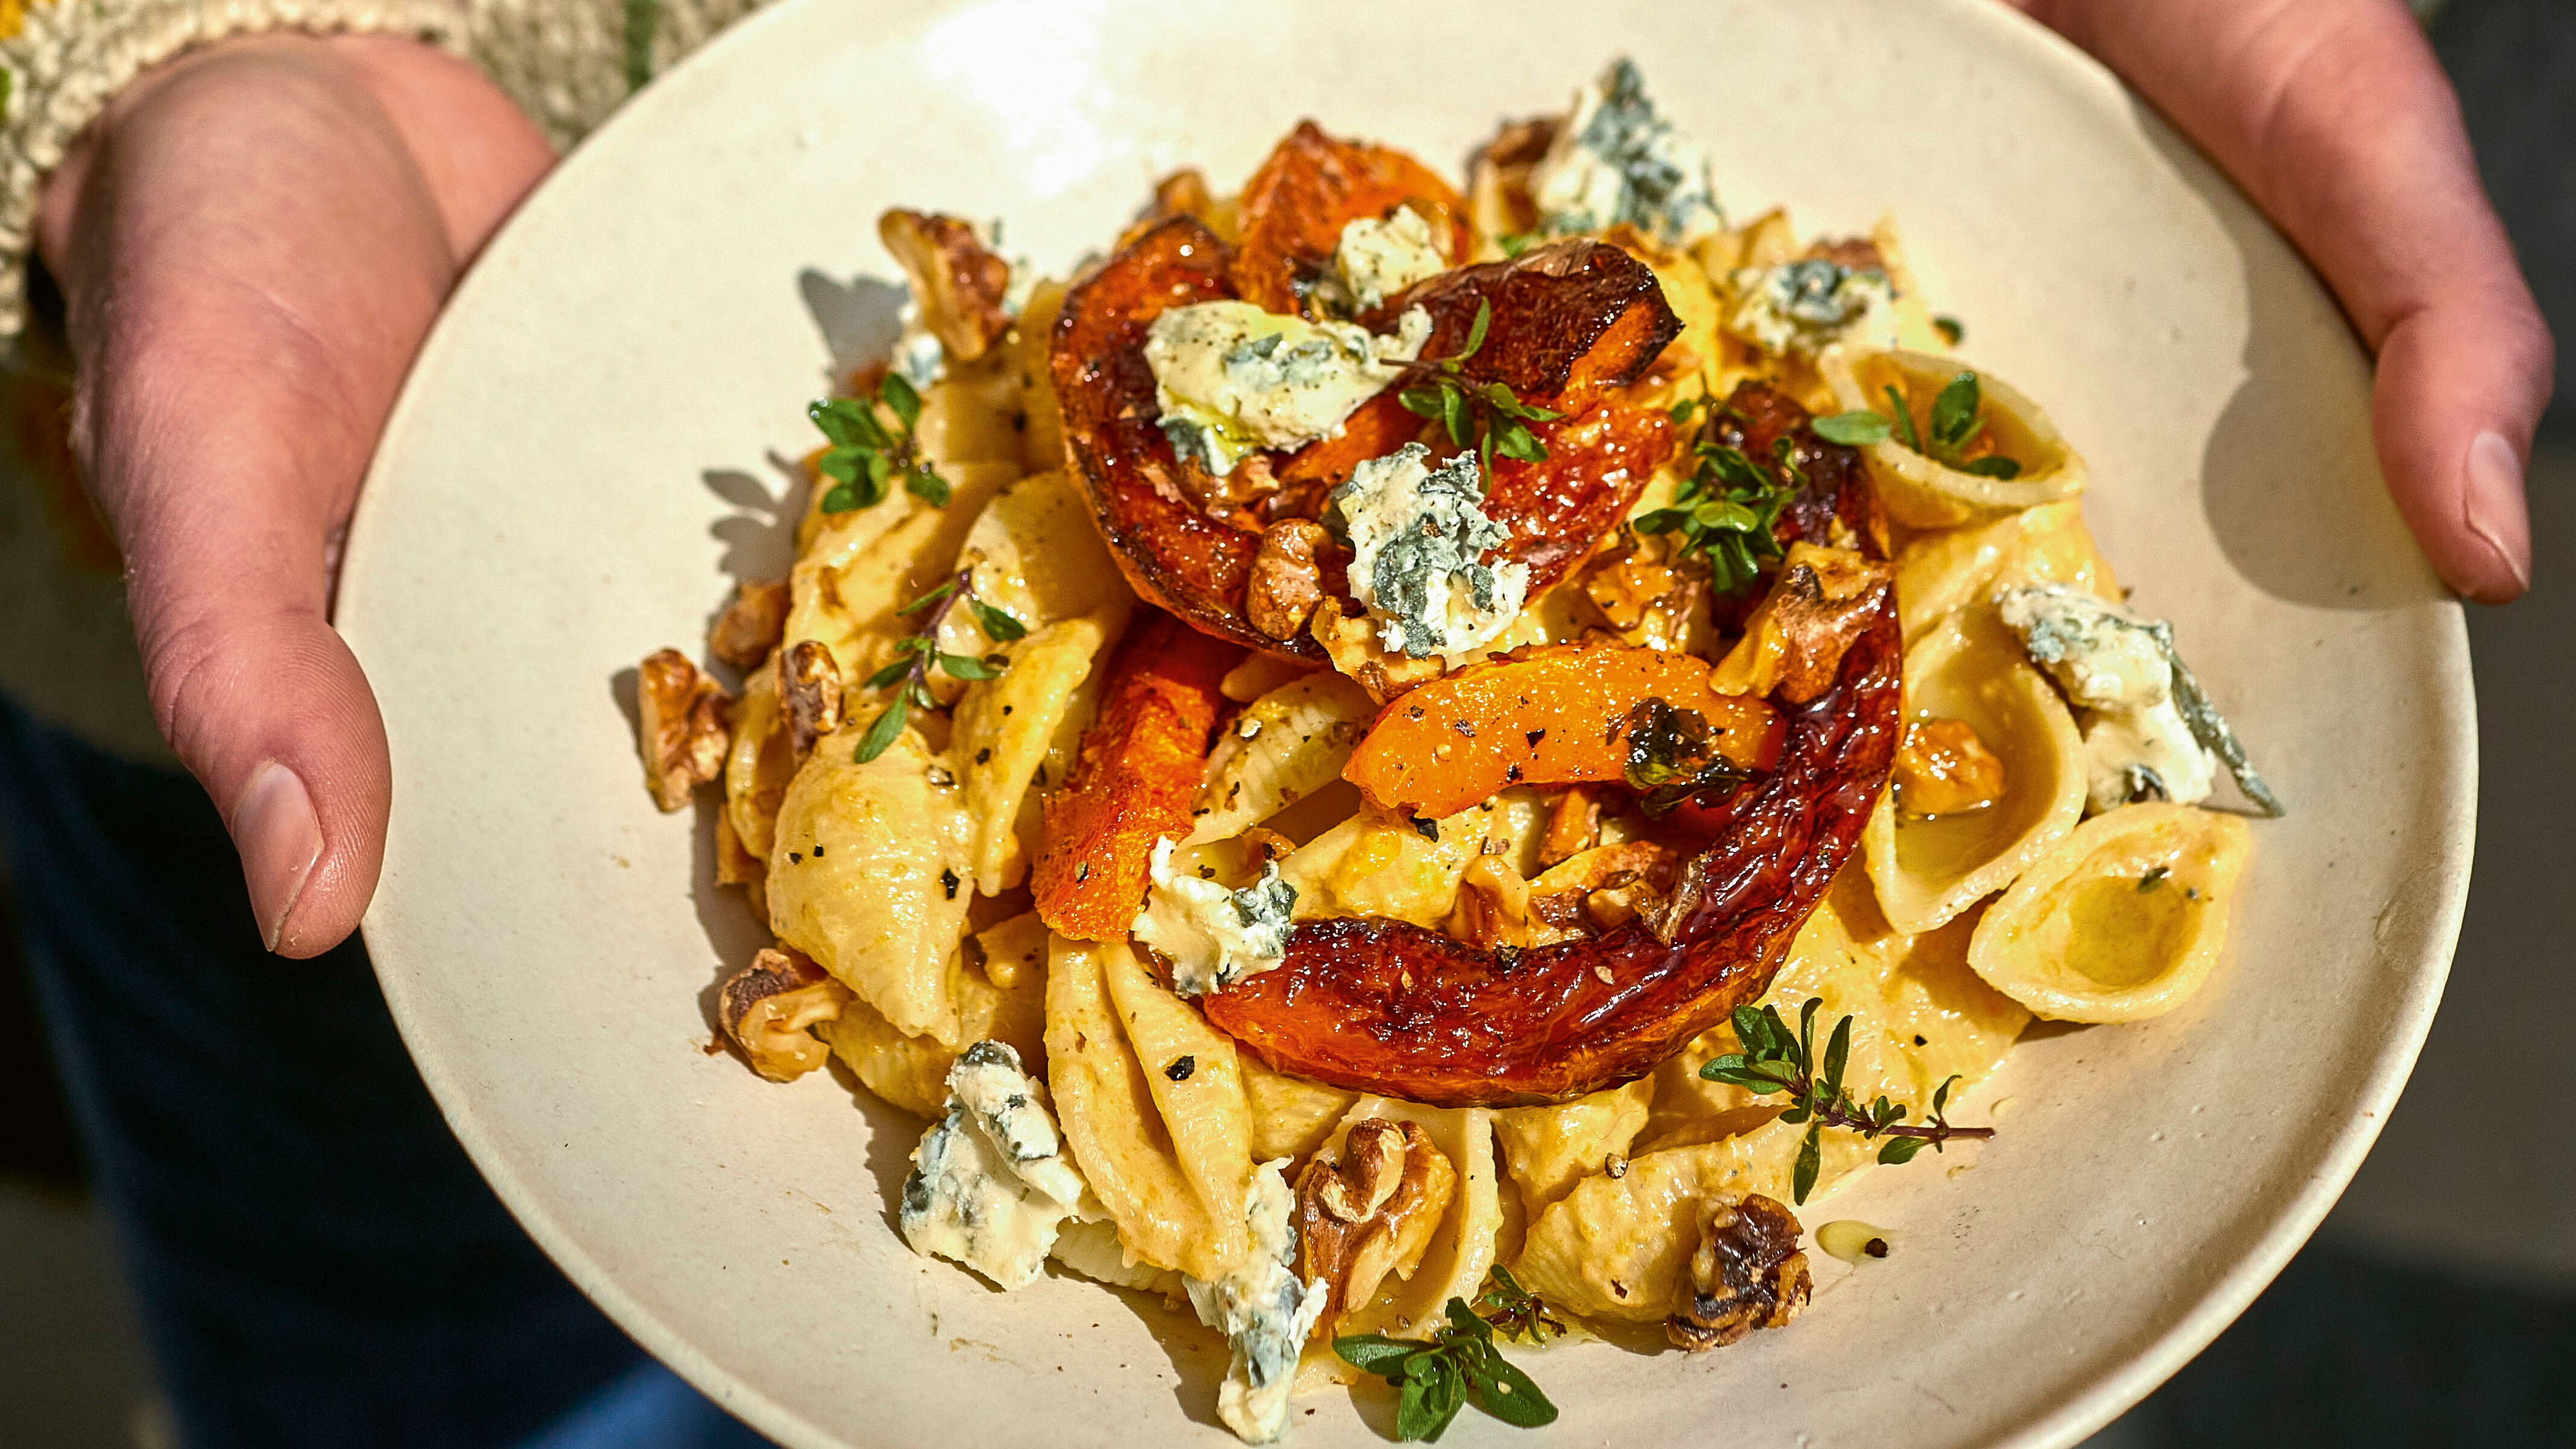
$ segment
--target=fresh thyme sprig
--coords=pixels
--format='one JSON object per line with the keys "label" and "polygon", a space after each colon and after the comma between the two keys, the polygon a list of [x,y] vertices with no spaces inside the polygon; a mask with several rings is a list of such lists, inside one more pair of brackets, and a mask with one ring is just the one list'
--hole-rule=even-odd
{"label": "fresh thyme sprig", "polygon": [[1478,383],[1465,378],[1460,365],[1481,350],[1491,323],[1491,304],[1481,299],[1464,348],[1454,355],[1410,364],[1402,380],[1412,383],[1398,393],[1398,402],[1416,415],[1441,422],[1457,449],[1477,448],[1484,476],[1490,477],[1494,454],[1529,462],[1543,461],[1549,456],[1547,448],[1525,424],[1530,421],[1553,421],[1562,416],[1561,412],[1522,403],[1507,385],[1499,381]]}
{"label": "fresh thyme sprig", "polygon": [[1430,1343],[1369,1334],[1335,1338],[1334,1352],[1356,1368],[1382,1376],[1399,1391],[1397,1437],[1404,1441],[1436,1441],[1460,1412],[1470,1393],[1482,1410],[1514,1426],[1533,1428],[1553,1423],[1559,1412],[1527,1375],[1504,1359],[1494,1343],[1494,1325],[1472,1311],[1462,1298],[1450,1297],[1445,1308],[1447,1323],[1436,1330]]}
{"label": "fresh thyme sprig", "polygon": [[1866,447],[1895,436],[1909,449],[1957,471],[2006,481],[2020,475],[2019,461],[1997,453],[1969,460],[1962,454],[1981,429],[1983,408],[1980,382],[1975,371],[1961,371],[1937,395],[1928,418],[1928,436],[1917,429],[1909,407],[1899,389],[1891,384],[1884,389],[1891,406],[1888,414],[1865,409],[1844,412],[1815,420],[1813,430],[1826,440],[1847,446]]}
{"label": "fresh thyme sprig", "polygon": [[[888,371],[872,397],[821,399],[809,405],[808,415],[832,445],[819,460],[818,470],[835,483],[819,504],[824,513],[841,513],[874,506],[886,498],[890,481],[900,476],[904,489],[934,506],[945,506],[951,497],[950,485],[920,453],[915,430],[922,404],[917,389],[898,372]],[[889,427],[876,409],[880,403],[896,418]]]}
{"label": "fresh thyme sprig", "polygon": [[1497,1262],[1490,1269],[1490,1282],[1477,1301],[1480,1314],[1507,1338],[1539,1345],[1567,1332],[1567,1326],[1553,1315],[1545,1301],[1521,1285],[1508,1269]]}
{"label": "fresh thyme sprig", "polygon": [[1877,1160],[1894,1165],[1909,1161],[1927,1145],[1940,1152],[1946,1140],[1992,1138],[1994,1129],[1952,1126],[1943,1115],[1956,1074],[1936,1088],[1927,1119],[1921,1124],[1905,1124],[1909,1109],[1880,1096],[1864,1107],[1842,1085],[1854,1018],[1846,1015],[1833,1030],[1825,1051],[1821,1081],[1814,1072],[1813,1027],[1823,1000],[1811,997],[1801,1009],[1799,1029],[1793,1035],[1775,1007],[1738,1006],[1732,1020],[1743,1051],[1714,1058],[1700,1069],[1701,1077],[1743,1087],[1759,1096],[1787,1092],[1793,1100],[1779,1121],[1810,1124],[1793,1170],[1793,1198],[1802,1205],[1814,1186],[1821,1165],[1821,1131],[1828,1126],[1853,1130],[1866,1140],[1884,1138]]}
{"label": "fresh thyme sprig", "polygon": [[936,642],[940,627],[954,607],[965,605],[988,638],[1000,644],[1025,637],[1028,629],[1017,617],[975,595],[971,569],[964,569],[937,587],[900,607],[897,614],[909,615],[928,608],[932,611],[922,627],[896,645],[896,658],[867,679],[863,687],[871,691],[900,686],[863,737],[854,758],[862,764],[879,757],[902,732],[911,708],[936,709],[939,704],[928,688],[928,672],[934,665],[958,681],[990,680],[1002,673],[1010,661],[998,652],[979,657],[938,651]]}
{"label": "fresh thyme sprig", "polygon": [[[1764,562],[1784,554],[1772,530],[1778,514],[1803,480],[1786,437],[1775,448],[1776,475],[1758,466],[1738,447],[1705,441],[1696,444],[1697,466],[1678,484],[1672,505],[1637,516],[1632,526],[1644,534],[1680,533],[1682,553],[1700,552],[1710,565],[1714,589],[1723,596],[1739,592],[1754,583]],[[1683,411],[1693,400],[1675,406],[1675,419],[1686,421]]]}

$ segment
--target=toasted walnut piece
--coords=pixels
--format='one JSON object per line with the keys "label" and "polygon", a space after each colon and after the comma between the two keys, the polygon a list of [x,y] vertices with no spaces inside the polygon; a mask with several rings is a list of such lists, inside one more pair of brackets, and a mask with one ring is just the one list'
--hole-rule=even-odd
{"label": "toasted walnut piece", "polygon": [[757,886],[765,879],[766,869],[764,862],[745,847],[732,820],[730,811],[719,810],[716,815],[715,846],[715,870],[717,883],[723,885]]}
{"label": "toasted walnut piece", "polygon": [[677,650],[663,649],[641,661],[638,671],[638,743],[650,790],[659,808],[668,813],[685,807],[695,786],[714,780],[721,773],[729,745],[730,695]]}
{"label": "toasted walnut piece", "polygon": [[1271,638],[1289,640],[1307,625],[1322,597],[1315,552],[1330,538],[1320,525],[1309,519],[1286,519],[1270,524],[1263,532],[1247,585],[1246,613],[1253,625]]}
{"label": "toasted walnut piece", "polygon": [[1582,590],[1625,643],[1666,652],[1697,652],[1712,633],[1705,578],[1678,570],[1656,556],[1662,552],[1660,541],[1654,548],[1632,546],[1605,554],[1587,567],[1582,577]]}
{"label": "toasted walnut piece", "polygon": [[1871,619],[1883,594],[1893,584],[1893,568],[1849,550],[1824,548],[1802,542],[1791,545],[1773,588],[1747,620],[1744,636],[1712,672],[1711,685],[1719,694],[1775,696],[1791,704],[1811,703],[1832,687],[1844,656]]}
{"label": "toasted walnut piece", "polygon": [[1847,237],[1836,239],[1818,239],[1807,248],[1806,259],[1831,261],[1851,271],[1886,270],[1886,260],[1876,241],[1870,237]]}
{"label": "toasted walnut piece", "polygon": [[1369,1118],[1352,1125],[1338,1154],[1317,1153],[1299,1180],[1297,1221],[1302,1278],[1323,1283],[1328,1296],[1314,1332],[1322,1338],[1342,1314],[1369,1303],[1388,1274],[1409,1272],[1423,1254],[1456,1188],[1456,1170],[1416,1123]]}
{"label": "toasted walnut piece", "polygon": [[1505,124],[1470,163],[1470,204],[1480,230],[1493,237],[1531,232],[1540,221],[1529,183],[1533,170],[1551,148],[1559,122],[1554,116]]}
{"label": "toasted walnut piece", "polygon": [[881,240],[906,272],[925,324],[939,339],[952,362],[963,364],[979,360],[1006,332],[1012,319],[1004,304],[1010,281],[1009,263],[986,248],[970,223],[953,217],[895,209],[885,212],[878,221]]}
{"label": "toasted walnut piece", "polygon": [[843,685],[837,662],[828,647],[814,640],[801,640],[789,649],[780,662],[780,693],[786,704],[794,757],[800,763],[812,750],[816,741],[837,729],[841,723]]}
{"label": "toasted walnut piece", "polygon": [[743,580],[738,585],[736,596],[716,621],[709,633],[709,651],[719,660],[738,669],[749,670],[759,666],[781,642],[790,604],[790,589],[784,581]]}
{"label": "toasted walnut piece", "polygon": [[1599,844],[1601,806],[1597,797],[1583,787],[1575,786],[1567,789],[1551,803],[1546,829],[1539,848],[1538,861],[1543,868],[1552,867]]}
{"label": "toasted walnut piece", "polygon": [[1910,722],[1890,775],[1898,808],[1907,815],[1922,818],[1968,813],[1989,807],[2004,795],[2007,769],[1967,721],[1948,717],[1930,717]]}
{"label": "toasted walnut piece", "polygon": [[1712,1197],[1701,1204],[1701,1240],[1684,1271],[1678,1295],[1688,1305],[1667,1319],[1667,1335],[1676,1346],[1695,1351],[1719,1347],[1738,1341],[1756,1329],[1785,1327],[1806,1305],[1812,1288],[1808,1267],[1799,1245],[1803,1227],[1788,1207],[1757,1193],[1738,1200]]}
{"label": "toasted walnut piece", "polygon": [[1366,614],[1346,615],[1340,600],[1326,595],[1316,604],[1309,628],[1337,670],[1356,681],[1379,704],[1446,673],[1444,662],[1436,656],[1418,659],[1383,649]]}
{"label": "toasted walnut piece", "polygon": [[1468,863],[1460,879],[1458,895],[1444,929],[1453,938],[1488,950],[1498,946],[1525,948],[1562,939],[1563,933],[1543,920],[1533,924],[1529,884],[1513,865],[1497,856],[1480,854]]}
{"label": "toasted walnut piece", "polygon": [[837,1019],[853,998],[851,993],[802,954],[784,949],[762,949],[751,964],[724,982],[719,992],[718,1013],[724,1035],[733,1042],[756,1072],[772,1081],[790,1081],[821,1066],[830,1053],[828,1047],[807,1030],[817,1023]]}

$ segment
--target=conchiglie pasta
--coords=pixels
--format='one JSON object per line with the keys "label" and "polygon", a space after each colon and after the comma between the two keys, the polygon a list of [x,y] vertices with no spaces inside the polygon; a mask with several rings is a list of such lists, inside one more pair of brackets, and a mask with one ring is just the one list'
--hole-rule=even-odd
{"label": "conchiglie pasta", "polygon": [[1357,684],[1339,673],[1319,672],[1296,678],[1255,698],[1212,747],[1195,807],[1196,821],[1185,845],[1228,839],[1339,781],[1346,763],[1377,707]]}
{"label": "conchiglie pasta", "polygon": [[2074,828],[2084,809],[2087,772],[2081,737],[2056,688],[2025,660],[2017,643],[1986,607],[1953,613],[1906,652],[1904,671],[1911,718],[1957,720],[1970,727],[2003,768],[2002,794],[1982,809],[1929,819],[1900,812],[1894,790],[1883,798],[1863,832],[1866,867],[1887,920],[1902,932],[1936,929],[1978,900],[2005,887]]}
{"label": "conchiglie pasta", "polygon": [[[961,1047],[947,1045],[930,1035],[905,1035],[865,1001],[850,1002],[837,1020],[818,1024],[813,1030],[873,1094],[894,1105],[929,1119],[942,1115],[947,1091],[945,1078]],[[965,1041],[1000,1040],[1012,1046],[1032,1065],[1043,1060],[1045,982],[1042,972],[1024,973],[1007,988],[996,985],[979,969],[960,964],[953,973],[959,1038]]]}
{"label": "conchiglie pasta", "polygon": [[845,730],[822,741],[790,784],[780,806],[767,883],[772,929],[781,941],[805,953],[908,1035],[930,1035],[962,1048],[952,981],[972,894],[964,889],[970,827],[961,796],[944,764],[909,730],[872,762],[856,761],[856,731]]}
{"label": "conchiglie pasta", "polygon": [[1396,1337],[1425,1338],[1444,1320],[1444,1306],[1452,1296],[1475,1302],[1494,1261],[1501,1214],[1493,1137],[1493,1112],[1482,1108],[1434,1108],[1377,1096],[1362,1096],[1335,1137],[1346,1137],[1350,1123],[1372,1117],[1419,1125],[1456,1174],[1448,1208],[1418,1261],[1389,1275],[1369,1304],[1346,1313],[1334,1331],[1340,1335],[1378,1333]]}
{"label": "conchiglie pasta", "polygon": [[1580,1178],[1603,1170],[1608,1158],[1625,1154],[1647,1121],[1654,1094],[1654,1080],[1643,1078],[1623,1086],[1552,1105],[1510,1108],[1495,1113],[1496,1132],[1505,1169],[1510,1174],[1527,1215],[1534,1217],[1563,1195]]}
{"label": "conchiglie pasta", "polygon": [[[1250,1125],[1233,1045],[1147,977],[1125,944],[1101,945],[1051,937],[1046,992],[1046,1043],[1049,1083],[1064,1135],[1127,1250],[1141,1262],[1212,1281],[1232,1269],[1245,1252],[1244,1187],[1251,1180]],[[1209,1073],[1196,1092],[1175,1092],[1168,1073],[1183,1054],[1192,1057],[1190,1079]],[[1234,1193],[1224,1210],[1212,1211],[1202,1185]]]}
{"label": "conchiglie pasta", "polygon": [[[914,620],[895,611],[939,584],[951,568],[971,524],[998,488],[1018,475],[1017,462],[954,464],[942,471],[953,491],[947,507],[934,507],[899,488],[873,507],[810,516],[811,540],[803,544],[790,574],[791,605],[784,635],[786,645],[813,639],[831,650],[846,688],[855,693],[859,682],[892,658],[895,645],[917,627]],[[945,675],[933,675],[942,690],[954,687]]]}
{"label": "conchiglie pasta", "polygon": [[[1908,934],[1891,928],[1880,912],[1865,874],[1854,864],[1841,872],[1823,903],[1800,931],[1763,1001],[1794,1023],[1805,1001],[1819,999],[1820,1035],[1847,1014],[1855,1019],[1845,1083],[1864,1102],[1882,1094],[1920,1113],[1941,1082],[1958,1077],[1954,1095],[1980,1083],[1996,1069],[2031,1017],[2027,1011],[1980,980],[1966,962],[1978,914],[1973,908],[1932,933]],[[1731,1027],[1719,1027],[1657,1069],[1654,1115],[1638,1145],[1647,1151],[1742,1133],[1766,1120],[1781,1101],[1697,1076],[1707,1059],[1739,1049]]]}
{"label": "conchiglie pasta", "polygon": [[[1531,1223],[1513,1273],[1530,1291],[1578,1315],[1630,1321],[1659,1320],[1674,1311],[1678,1281],[1699,1241],[1698,1207],[1708,1196],[1758,1192],[1786,1203],[1792,1198],[1788,1178],[1805,1127],[1775,1121],[1748,1133],[1714,1142],[1662,1149],[1630,1158],[1621,1177],[1599,1174],[1583,1179]],[[1864,1162],[1872,1149],[1852,1134],[1828,1132],[1823,1143],[1823,1181],[1830,1181]]]}
{"label": "conchiglie pasta", "polygon": [[724,777],[725,811],[741,848],[766,863],[771,850],[779,807],[796,766],[779,699],[775,667],[763,667],[753,671],[736,706]]}
{"label": "conchiglie pasta", "polygon": [[2107,561],[2100,555],[2083,520],[2080,500],[2068,499],[2023,510],[1985,524],[1926,533],[1908,542],[1897,557],[1897,586],[1904,637],[1909,644],[1955,610],[1986,601],[2001,589],[2060,583],[2116,602],[2123,595]]}
{"label": "conchiglie pasta", "polygon": [[1358,1098],[1357,1093],[1278,1073],[1246,1054],[1239,1058],[1252,1122],[1252,1156],[1257,1162],[1284,1158],[1301,1163],[1332,1134]]}
{"label": "conchiglie pasta", "polygon": [[[2085,463],[2036,403],[1999,378],[1979,371],[1983,425],[1967,446],[1978,456],[2000,455],[2020,466],[2013,479],[1989,477],[1945,466],[1893,437],[1862,450],[1883,505],[1894,520],[1918,528],[1950,527],[2003,512],[2075,497],[2086,483]],[[1835,405],[1848,410],[1886,410],[1890,387],[1904,398],[1917,434],[1926,429],[1933,400],[1968,366],[1956,358],[1927,352],[1895,351],[1851,355],[1829,350],[1819,365]]]}
{"label": "conchiglie pasta", "polygon": [[2087,821],[2029,871],[1985,914],[1970,946],[1969,963],[1986,982],[2043,1017],[2084,1022],[2130,1022],[2170,1011],[2201,989],[2222,952],[2236,886],[2251,848],[2251,831],[2238,816],[2155,801],[2125,805]]}
{"label": "conchiglie pasta", "polygon": [[[976,517],[957,554],[957,568],[972,569],[977,597],[1008,612],[1030,630],[1077,617],[1100,618],[1114,635],[1123,625],[1134,597],[1101,541],[1082,493],[1058,470],[1024,477],[999,489]],[[951,652],[980,653],[991,645],[969,610],[955,610],[947,617],[941,647]]]}
{"label": "conchiglie pasta", "polygon": [[997,678],[970,685],[956,708],[952,752],[958,760],[973,832],[970,873],[977,893],[991,896],[1020,883],[1027,871],[1027,852],[1018,826],[1037,776],[1047,762],[1068,719],[1075,719],[1076,733],[1096,702],[1095,669],[1117,632],[1110,616],[1070,618],[1046,625],[1024,639],[1002,647],[1009,664]]}

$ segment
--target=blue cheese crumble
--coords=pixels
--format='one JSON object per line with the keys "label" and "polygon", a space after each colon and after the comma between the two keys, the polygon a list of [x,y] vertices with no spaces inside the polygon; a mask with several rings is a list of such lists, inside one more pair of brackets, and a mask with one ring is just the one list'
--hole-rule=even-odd
{"label": "blue cheese crumble", "polygon": [[1737,301],[1725,324],[1728,330],[1774,356],[1801,355],[1811,357],[1839,343],[1855,343],[1867,349],[1884,350],[1896,347],[1898,322],[1894,309],[1895,292],[1886,272],[1878,268],[1851,269],[1827,258],[1812,258],[1767,268],[1740,268],[1729,276],[1729,286]]}
{"label": "blue cheese crumble", "polygon": [[1452,659],[1491,641],[1508,627],[1524,603],[1529,576],[1527,565],[1512,560],[1488,566],[1482,556],[1509,540],[1510,530],[1482,511],[1483,491],[1476,455],[1462,452],[1436,468],[1427,467],[1428,448],[1413,442],[1388,455],[1361,463],[1331,495],[1354,555],[1348,574],[1351,592],[1377,621],[1383,647],[1418,659],[1438,655]]}
{"label": "blue cheese crumble", "polygon": [[1353,311],[1364,311],[1377,306],[1388,297],[1446,270],[1448,264],[1425,217],[1410,207],[1400,207],[1387,219],[1364,217],[1351,220],[1342,230],[1333,261],[1333,274]]}
{"label": "blue cheese crumble", "polygon": [[2158,798],[2189,805],[2209,797],[2222,762],[2247,797],[2270,814],[2282,814],[2280,803],[2252,767],[2231,728],[2213,707],[2177,651],[2170,623],[2140,617],[2123,607],[2076,589],[2054,584],[2003,590],[1994,597],[2001,619],[2022,637],[2028,656],[2052,676],[2073,704],[2091,714],[2083,736],[2088,761],[2088,808],[2099,813],[2137,799]]}
{"label": "blue cheese crumble", "polygon": [[1175,841],[1165,836],[1153,850],[1146,903],[1130,927],[1133,937],[1171,961],[1174,992],[1185,997],[1200,996],[1276,966],[1284,959],[1297,890],[1280,876],[1276,862],[1265,862],[1261,875],[1251,885],[1239,890],[1171,868]]}
{"label": "blue cheese crumble", "polygon": [[1717,201],[1707,151],[1659,115],[1644,91],[1641,73],[1632,60],[1622,57],[1582,92],[1530,178],[1531,195],[1546,230],[1557,234],[1600,231],[1624,222],[1670,246],[1684,246],[1723,228],[1726,222]]}
{"label": "blue cheese crumble", "polygon": [[1216,301],[1169,308],[1150,324],[1143,353],[1156,378],[1161,425],[1178,456],[1195,459],[1212,474],[1226,476],[1246,453],[1259,449],[1287,449],[1338,433],[1351,413],[1392,383],[1428,342],[1433,323],[1425,309],[1407,309],[1392,336],[1378,336],[1353,323],[1309,320],[1270,312],[1242,301]]}
{"label": "blue cheese crumble", "polygon": [[1184,1278],[1186,1291],[1202,1322],[1227,1335],[1233,1357],[1218,1396],[1218,1418],[1245,1443],[1269,1443],[1283,1434],[1299,1358],[1328,1300],[1320,1281],[1301,1283],[1292,1271],[1297,1246],[1291,1224],[1295,1198],[1283,1175],[1285,1158],[1256,1166],[1244,1208],[1252,1245],[1243,1263],[1213,1282]]}
{"label": "blue cheese crumble", "polygon": [[1037,1279],[1066,1218],[1100,1216],[1045,1104],[1044,1087],[1025,1072],[1014,1048],[988,1039],[961,1052],[947,1075],[947,1110],[916,1146],[898,1210],[899,1227],[916,1253],[954,1260],[1010,1290]]}

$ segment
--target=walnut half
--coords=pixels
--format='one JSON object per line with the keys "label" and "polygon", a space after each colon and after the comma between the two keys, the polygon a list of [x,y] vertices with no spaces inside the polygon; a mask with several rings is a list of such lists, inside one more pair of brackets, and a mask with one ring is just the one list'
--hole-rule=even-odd
{"label": "walnut half", "polygon": [[791,603],[790,588],[784,581],[743,580],[738,584],[737,595],[709,630],[709,650],[717,659],[740,670],[750,670],[760,665],[781,642]]}
{"label": "walnut half", "polygon": [[851,993],[803,954],[781,949],[762,949],[751,964],[725,981],[718,995],[719,1026],[758,1074],[773,1081],[790,1081],[819,1067],[828,1058],[828,1047],[807,1029],[818,1023],[837,1019],[853,998]]}
{"label": "walnut half", "polygon": [[1685,1268],[1678,1294],[1688,1305],[1667,1320],[1668,1339],[1679,1347],[1696,1351],[1733,1344],[1756,1329],[1784,1327],[1808,1304],[1812,1281],[1799,1243],[1803,1227],[1788,1207],[1758,1193],[1738,1199],[1711,1197],[1701,1207],[1701,1242]]}
{"label": "walnut half", "polygon": [[843,683],[837,661],[827,646],[812,640],[801,640],[786,652],[780,663],[780,693],[787,707],[793,756],[801,764],[821,738],[838,729],[842,719]]}
{"label": "walnut half", "polygon": [[1329,534],[1311,519],[1284,519],[1270,524],[1263,532],[1247,586],[1246,613],[1252,624],[1273,639],[1291,639],[1306,626],[1322,597],[1316,553],[1329,542]]}
{"label": "walnut half", "polygon": [[671,813],[686,806],[696,786],[715,780],[722,771],[730,744],[730,698],[723,687],[677,650],[665,648],[644,659],[638,667],[638,745],[650,790],[660,810]]}
{"label": "walnut half", "polygon": [[1006,332],[1012,319],[1005,303],[1010,279],[1009,263],[988,249],[971,224],[955,217],[894,209],[880,215],[880,239],[907,274],[923,320],[954,362],[965,364],[981,359]]}
{"label": "walnut half", "polygon": [[1893,568],[1849,550],[1824,548],[1802,542],[1791,545],[1773,587],[1746,622],[1742,638],[1711,673],[1711,686],[1722,694],[1774,695],[1790,704],[1809,704],[1833,687],[1845,654],[1864,630],[1893,581]]}
{"label": "walnut half", "polygon": [[1299,1181],[1297,1223],[1303,1278],[1322,1282],[1328,1299],[1314,1331],[1322,1337],[1345,1312],[1367,1305],[1388,1273],[1408,1274],[1420,1259],[1455,1190],[1456,1170],[1415,1123],[1372,1118],[1353,1124],[1336,1156],[1319,1152]]}

